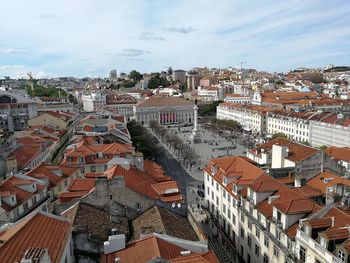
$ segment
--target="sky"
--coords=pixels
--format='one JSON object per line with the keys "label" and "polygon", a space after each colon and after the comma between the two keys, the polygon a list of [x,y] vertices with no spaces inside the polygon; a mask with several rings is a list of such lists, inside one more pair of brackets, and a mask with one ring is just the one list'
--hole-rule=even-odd
{"label": "sky", "polygon": [[4,0],[0,0],[1,13],[0,18],[0,76],[22,77],[31,71],[35,77],[73,76],[77,77],[94,76],[106,77],[111,69],[115,69],[119,72],[128,72],[135,69],[141,72],[151,72],[164,70],[168,68],[189,70],[194,67],[220,67],[238,66],[243,62],[243,67],[274,72],[286,71],[300,67],[323,67],[330,64],[339,65],[350,65],[350,0],[183,0]]}

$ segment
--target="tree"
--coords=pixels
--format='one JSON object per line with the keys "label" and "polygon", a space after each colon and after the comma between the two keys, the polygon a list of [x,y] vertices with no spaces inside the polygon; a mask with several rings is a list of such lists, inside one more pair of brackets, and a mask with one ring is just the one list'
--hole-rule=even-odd
{"label": "tree", "polygon": [[143,79],[143,75],[139,72],[135,70],[132,70],[129,74],[130,79],[137,82]]}
{"label": "tree", "polygon": [[164,87],[169,85],[169,82],[165,79],[167,78],[161,77],[159,73],[158,73],[152,77],[151,78],[149,81],[148,86],[149,89],[155,89],[159,87],[159,86],[163,86]]}
{"label": "tree", "polygon": [[168,70],[168,75],[172,75],[173,74],[173,70],[172,67],[169,67]]}
{"label": "tree", "polygon": [[277,133],[276,133],[272,135],[272,139],[279,138],[289,139],[287,138],[289,137],[285,134],[281,132]]}

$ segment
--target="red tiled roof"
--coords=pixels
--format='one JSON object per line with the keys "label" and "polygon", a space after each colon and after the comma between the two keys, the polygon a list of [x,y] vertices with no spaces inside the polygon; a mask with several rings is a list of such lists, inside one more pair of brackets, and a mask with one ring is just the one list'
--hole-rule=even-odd
{"label": "red tiled roof", "polygon": [[23,180],[14,176],[10,176],[2,182],[1,181],[0,188],[0,192],[7,192],[14,193],[16,196],[16,205],[12,207],[3,202],[2,203],[1,207],[5,209],[7,211],[11,211],[13,208],[18,206],[40,192],[40,191],[46,187],[46,186],[38,184],[36,184],[37,191],[33,192],[34,193],[30,192],[24,190],[20,188],[18,183],[21,183],[30,184],[34,182],[30,180]]}
{"label": "red tiled roof", "polygon": [[326,154],[332,157],[334,157],[335,160],[342,160],[350,163],[350,147],[338,147],[333,146],[326,148],[324,151]]}
{"label": "red tiled roof", "polygon": [[170,262],[173,263],[218,263],[220,262],[213,251],[208,251],[210,252],[202,253],[192,253],[188,255],[180,256],[174,259],[170,259]]}
{"label": "red tiled roof", "polygon": [[0,246],[0,262],[20,262],[27,250],[32,247],[38,247],[47,248],[52,262],[61,262],[64,250],[69,237],[70,236],[71,224],[63,218],[56,217],[50,214],[42,212],[34,212],[28,216],[7,229],[0,233],[0,240],[2,240],[2,244]]}
{"label": "red tiled roof", "polygon": [[[180,252],[184,250],[183,248],[161,239],[153,235],[151,235],[136,241],[132,243],[124,249],[116,252],[105,255],[106,254],[102,254],[100,260],[101,263],[114,263],[116,256],[120,258],[121,262],[129,262],[140,263],[147,262],[151,260],[159,257],[168,260],[176,258],[180,256]],[[147,253],[144,252],[147,251]]]}
{"label": "red tiled roof", "polygon": [[288,147],[288,155],[287,159],[294,162],[299,162],[305,160],[318,153],[320,151],[319,150],[302,144],[291,141],[287,139],[281,138],[276,138],[264,144],[260,145],[254,149],[250,150],[251,153],[256,154],[260,154],[262,149],[264,149],[264,152],[272,152],[272,149],[273,145],[285,146]]}
{"label": "red tiled roof", "polygon": [[95,179],[93,178],[77,178],[75,179],[74,179],[70,186],[69,185],[68,189],[70,192],[79,191],[90,191],[95,185]]}
{"label": "red tiled roof", "polygon": [[318,190],[325,194],[327,192],[327,188],[336,185],[341,185],[350,186],[350,180],[341,176],[340,176],[328,171],[324,171],[326,172],[321,173],[307,182],[307,186],[308,185],[313,188]]}
{"label": "red tiled roof", "polygon": [[274,202],[274,206],[283,213],[286,214],[293,214],[310,213],[319,210],[320,207],[314,202],[308,199],[300,198],[302,199],[298,199],[283,201],[275,203]]}
{"label": "red tiled roof", "polygon": [[165,106],[192,105],[194,106],[194,102],[182,98],[172,97],[153,97],[140,102],[135,106],[139,108],[146,107],[150,107]]}
{"label": "red tiled roof", "polygon": [[[226,191],[236,198],[237,198],[232,191],[233,184],[242,186],[247,185],[253,181],[258,177],[264,173],[264,171],[242,158],[238,156],[228,156],[226,157],[212,159],[209,163],[204,169],[213,179],[226,189]],[[229,178],[231,182],[226,185],[225,186],[223,182],[225,177]],[[217,167],[217,172],[214,174],[212,174],[212,170]]]}

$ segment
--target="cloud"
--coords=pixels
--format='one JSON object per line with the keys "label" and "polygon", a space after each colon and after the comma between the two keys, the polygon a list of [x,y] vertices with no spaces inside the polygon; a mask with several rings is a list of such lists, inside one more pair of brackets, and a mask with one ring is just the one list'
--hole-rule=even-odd
{"label": "cloud", "polygon": [[133,57],[133,58],[142,56],[147,54],[151,54],[151,52],[146,50],[140,49],[123,49],[119,54],[118,52],[117,56],[128,57]]}
{"label": "cloud", "polygon": [[150,40],[165,41],[165,38],[152,32],[142,32],[138,37],[138,39],[143,40],[148,40],[146,41]]}
{"label": "cloud", "polygon": [[174,32],[186,34],[188,34],[194,31],[195,31],[197,30],[190,26],[167,26],[163,28],[164,30]]}
{"label": "cloud", "polygon": [[58,18],[58,16],[53,14],[41,14],[37,16],[38,18],[43,20],[56,19]]}
{"label": "cloud", "polygon": [[28,51],[24,49],[9,48],[1,50],[1,53],[6,54],[23,54],[28,52]]}

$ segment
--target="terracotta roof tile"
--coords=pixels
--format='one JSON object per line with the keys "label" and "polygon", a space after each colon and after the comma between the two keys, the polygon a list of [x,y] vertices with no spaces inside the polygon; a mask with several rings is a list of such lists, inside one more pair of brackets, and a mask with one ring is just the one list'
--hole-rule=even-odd
{"label": "terracotta roof tile", "polygon": [[148,107],[167,106],[187,105],[193,105],[194,107],[194,102],[192,101],[181,98],[171,97],[153,97],[140,102],[136,105],[137,108]]}
{"label": "terracotta roof tile", "polygon": [[324,171],[326,172],[321,173],[307,182],[307,185],[322,192],[322,193],[326,194],[328,186],[329,187],[331,187],[335,185],[341,185],[350,186],[350,180],[346,178],[340,176],[328,171]]}
{"label": "terracotta roof tile", "polygon": [[325,149],[324,152],[328,155],[332,157],[336,160],[342,160],[350,163],[350,147],[337,147],[333,146]]}
{"label": "terracotta roof tile", "polygon": [[71,224],[63,219],[44,212],[33,212],[33,213],[2,232],[1,237],[2,242],[0,249],[0,262],[20,262],[26,251],[27,250],[32,247],[40,247],[47,248],[52,262],[60,262],[64,259],[61,258],[70,234]]}

